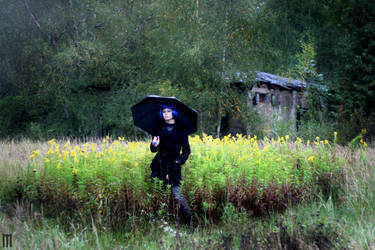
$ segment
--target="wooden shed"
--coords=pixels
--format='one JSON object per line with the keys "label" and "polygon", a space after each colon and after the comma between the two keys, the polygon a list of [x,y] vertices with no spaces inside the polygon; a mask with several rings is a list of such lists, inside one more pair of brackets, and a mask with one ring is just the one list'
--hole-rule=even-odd
{"label": "wooden shed", "polygon": [[[296,128],[297,121],[299,117],[298,111],[306,107],[306,83],[295,79],[286,78],[263,72],[256,72],[255,79],[256,82],[251,89],[244,89],[243,93],[247,95],[248,105],[258,112],[269,125],[273,122],[282,120],[287,121],[292,121],[293,126]],[[222,134],[251,133],[243,126],[241,121],[234,117],[225,118]],[[238,72],[236,79],[232,79],[232,82],[240,83],[243,82]]]}

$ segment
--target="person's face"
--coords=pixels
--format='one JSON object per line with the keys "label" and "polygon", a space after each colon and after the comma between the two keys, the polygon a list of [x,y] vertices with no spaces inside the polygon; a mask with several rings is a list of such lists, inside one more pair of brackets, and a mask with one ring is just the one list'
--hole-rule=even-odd
{"label": "person's face", "polygon": [[168,108],[166,108],[162,110],[163,117],[165,121],[167,121],[173,119],[173,117],[172,110]]}

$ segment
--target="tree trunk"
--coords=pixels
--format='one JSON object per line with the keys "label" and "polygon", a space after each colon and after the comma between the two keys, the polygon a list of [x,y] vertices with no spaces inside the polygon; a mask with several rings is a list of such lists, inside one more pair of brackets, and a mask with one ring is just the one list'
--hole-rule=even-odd
{"label": "tree trunk", "polygon": [[199,16],[199,0],[196,0],[196,22],[199,23],[200,23]]}
{"label": "tree trunk", "polygon": [[221,137],[220,136],[221,126],[221,121],[222,117],[221,116],[221,112],[220,107],[219,107],[217,119],[218,119],[217,122],[218,126],[217,124],[217,132],[216,130],[217,134],[217,138]]}

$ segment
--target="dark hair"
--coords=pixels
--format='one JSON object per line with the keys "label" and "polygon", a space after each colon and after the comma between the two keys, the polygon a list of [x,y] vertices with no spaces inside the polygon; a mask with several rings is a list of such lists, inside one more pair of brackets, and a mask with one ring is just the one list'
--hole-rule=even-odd
{"label": "dark hair", "polygon": [[162,111],[167,108],[172,110],[173,119],[174,117],[175,119],[178,115],[178,114],[177,110],[173,107],[175,106],[167,105],[162,105],[160,111],[159,115],[161,120],[163,118],[163,114]]}

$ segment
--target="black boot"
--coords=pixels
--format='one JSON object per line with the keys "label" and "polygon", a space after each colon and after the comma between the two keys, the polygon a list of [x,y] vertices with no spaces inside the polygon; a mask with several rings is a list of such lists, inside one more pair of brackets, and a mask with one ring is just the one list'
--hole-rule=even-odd
{"label": "black boot", "polygon": [[191,232],[195,230],[194,229],[192,222],[192,216],[189,208],[186,201],[181,192],[181,190],[180,186],[175,186],[173,187],[172,188],[172,194],[175,200],[177,200],[178,205],[182,216],[182,220],[185,225],[189,226],[189,228]]}

